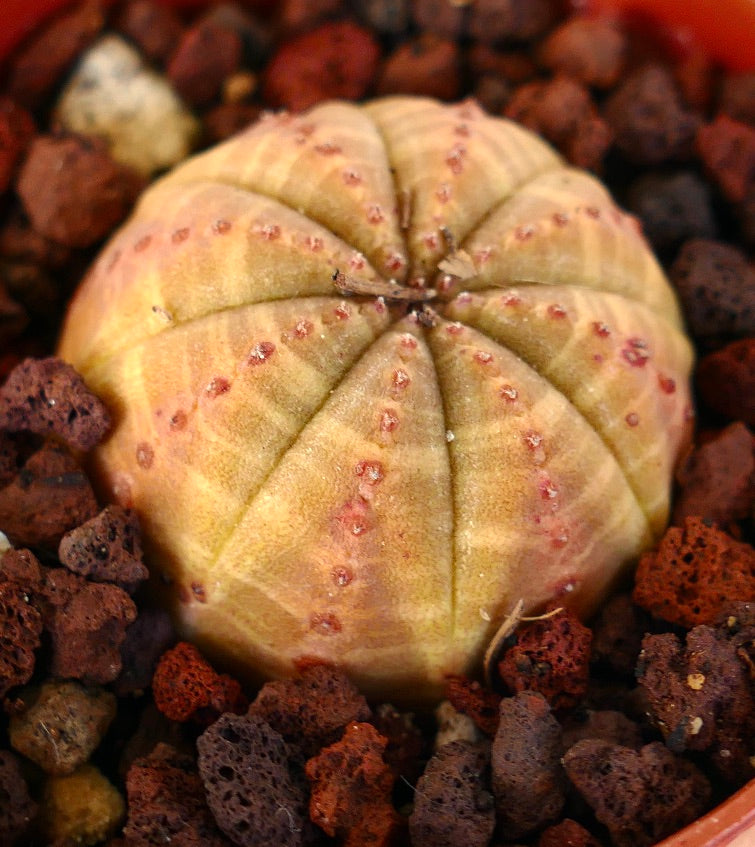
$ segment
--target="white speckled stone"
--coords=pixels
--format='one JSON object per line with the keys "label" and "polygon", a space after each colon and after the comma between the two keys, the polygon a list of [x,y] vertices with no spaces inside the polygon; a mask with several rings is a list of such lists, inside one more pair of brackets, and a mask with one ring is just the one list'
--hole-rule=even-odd
{"label": "white speckled stone", "polygon": [[165,79],[146,65],[138,52],[119,37],[110,35],[101,39],[86,52],[62,93],[56,108],[56,118],[68,130],[83,134],[104,136],[110,143],[110,154],[118,161],[134,168],[146,176],[173,166],[189,155],[200,128],[199,123]]}

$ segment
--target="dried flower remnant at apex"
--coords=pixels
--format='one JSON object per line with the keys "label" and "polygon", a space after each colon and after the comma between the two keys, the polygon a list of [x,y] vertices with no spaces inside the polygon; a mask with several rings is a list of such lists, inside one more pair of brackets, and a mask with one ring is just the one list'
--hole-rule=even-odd
{"label": "dried flower remnant at apex", "polygon": [[[594,610],[621,570],[659,537],[667,520],[671,469],[688,436],[690,347],[683,334],[673,293],[631,218],[619,211],[597,179],[569,167],[539,138],[507,120],[488,117],[471,101],[448,106],[423,98],[393,97],[358,105],[333,100],[302,114],[267,115],[244,133],[175,169],[144,194],[131,220],[111,239],[73,300],[59,350],[114,412],[113,433],[94,455],[100,481],[122,506],[135,509],[142,523],[147,561],[169,577],[178,627],[205,651],[270,676],[290,675],[302,658],[337,664],[368,694],[421,700],[439,696],[445,675],[471,673],[507,611],[521,598],[526,612],[562,600],[578,615]],[[206,392],[221,377],[229,390]]]}

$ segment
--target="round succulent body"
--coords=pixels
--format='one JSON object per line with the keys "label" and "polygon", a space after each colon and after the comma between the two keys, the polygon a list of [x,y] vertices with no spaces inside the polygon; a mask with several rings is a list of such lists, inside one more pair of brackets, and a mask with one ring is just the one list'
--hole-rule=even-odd
{"label": "round succulent body", "polygon": [[494,631],[519,600],[531,611],[555,600],[588,615],[626,566],[656,539],[667,522],[672,467],[690,431],[690,350],[672,291],[633,219],[618,209],[597,179],[567,166],[549,146],[516,124],[488,116],[472,103],[450,105],[404,96],[358,105],[331,101],[302,114],[269,115],[245,132],[179,167],[148,189],[131,218],[106,247],[72,302],[59,349],[111,408],[115,428],[94,456],[99,479],[111,498],[138,509],[154,569],[161,569],[180,630],[206,650],[265,675],[283,675],[311,659],[335,662],[374,695],[417,700],[438,696],[445,674],[473,671]]}

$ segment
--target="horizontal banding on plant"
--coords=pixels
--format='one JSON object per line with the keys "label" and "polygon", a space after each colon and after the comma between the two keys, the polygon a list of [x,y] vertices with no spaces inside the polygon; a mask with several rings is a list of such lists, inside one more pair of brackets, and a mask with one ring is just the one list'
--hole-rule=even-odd
{"label": "horizontal banding on plant", "polygon": [[[145,194],[130,221],[115,235],[73,301],[60,348],[97,392],[119,404],[119,421],[95,458],[105,488],[124,478],[158,563],[177,585],[202,584],[208,591],[175,606],[178,619],[199,642],[267,673],[286,674],[302,655],[338,662],[370,693],[420,700],[437,696],[445,674],[468,671],[517,599],[529,611],[556,597],[583,614],[596,607],[624,565],[650,545],[666,525],[671,468],[688,435],[690,350],[669,285],[636,229],[594,177],[567,167],[545,143],[513,123],[489,117],[471,103],[445,106],[424,98],[388,98],[359,106],[331,101],[302,115],[270,114],[243,134],[182,165]],[[133,247],[149,237],[149,247],[134,257]],[[132,258],[111,266],[114,253]],[[159,321],[154,306],[172,315]]]}

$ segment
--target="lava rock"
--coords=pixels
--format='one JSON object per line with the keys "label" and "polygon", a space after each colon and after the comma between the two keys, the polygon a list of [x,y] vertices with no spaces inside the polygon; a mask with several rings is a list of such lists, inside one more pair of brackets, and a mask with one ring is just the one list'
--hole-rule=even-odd
{"label": "lava rock", "polygon": [[455,847],[461,843],[470,847],[485,847],[491,839],[495,825],[495,804],[488,788],[489,744],[474,744],[463,741],[455,741],[445,745],[433,755],[417,783],[413,809],[409,819],[409,831],[413,847]]}
{"label": "lava rock", "polygon": [[42,435],[55,434],[73,449],[87,451],[102,440],[110,424],[110,416],[103,402],[88,389],[83,380],[70,365],[54,356],[41,359],[27,358],[12,370],[0,391],[0,428],[8,432],[30,431]]}
{"label": "lava rock", "polygon": [[22,690],[16,697],[9,730],[11,744],[15,750],[33,761],[48,774],[57,775],[69,774],[86,761],[99,745],[116,712],[116,699],[113,694],[98,688],[85,688],[75,681],[46,681],[41,687]]}
{"label": "lava rock", "polygon": [[322,747],[338,740],[344,727],[353,721],[362,722],[368,720],[371,714],[367,701],[343,672],[329,666],[317,665],[304,670],[298,678],[266,682],[249,708],[249,714],[261,718],[290,744],[298,746],[308,759]]}
{"label": "lava rock", "polygon": [[555,822],[563,807],[565,798],[565,780],[561,764],[562,744],[561,727],[552,714],[545,698],[537,692],[526,691],[501,701],[498,729],[492,745],[491,768],[498,823],[510,839],[526,836],[545,824]]}
{"label": "lava rock", "polygon": [[220,829],[239,847],[269,847],[272,843],[285,847],[300,847],[313,841],[314,830],[309,820],[306,784],[303,776],[292,772],[289,767],[291,750],[280,734],[257,715],[239,716],[225,713],[197,739],[199,770],[210,808]]}
{"label": "lava rock", "polygon": [[123,832],[128,844],[134,847],[144,847],[168,841],[188,847],[230,847],[231,842],[219,831],[205,799],[204,789],[194,758],[180,753],[169,745],[160,742],[148,756],[137,759],[129,769],[126,780],[128,816]]}
{"label": "lava rock", "polygon": [[65,534],[61,540],[58,551],[59,561],[68,569],[95,582],[108,582],[119,586],[130,594],[150,575],[143,562],[138,518],[133,510],[128,510],[116,505],[109,505],[94,518]]}
{"label": "lava rock", "polygon": [[676,756],[660,742],[651,742],[638,751],[599,740],[583,740],[574,745],[564,756],[564,766],[570,780],[593,810],[598,821],[606,826],[615,847],[648,847],[696,819],[706,808],[711,791],[708,781],[693,764]]}
{"label": "lava rock", "polygon": [[755,596],[755,552],[751,545],[737,541],[715,527],[706,525],[698,517],[688,517],[682,527],[669,527],[656,551],[641,556],[635,579],[633,600],[658,618],[687,627],[703,624],[714,624],[731,601]]}

